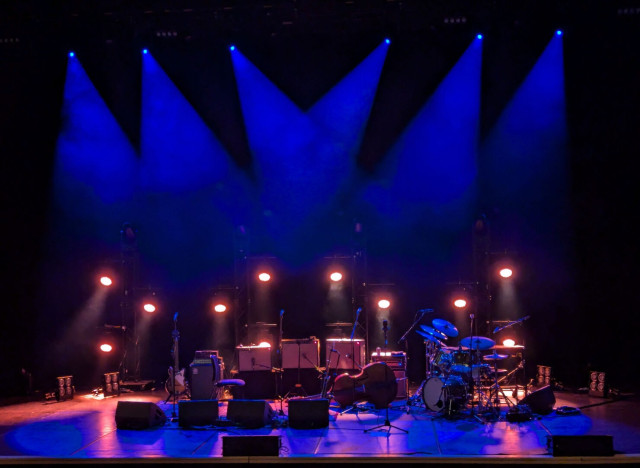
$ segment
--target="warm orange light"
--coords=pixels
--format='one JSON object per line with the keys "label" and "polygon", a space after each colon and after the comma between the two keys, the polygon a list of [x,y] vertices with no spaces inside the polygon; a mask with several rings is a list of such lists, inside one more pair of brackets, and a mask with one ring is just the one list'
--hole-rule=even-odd
{"label": "warm orange light", "polygon": [[99,347],[100,350],[105,353],[110,353],[113,349],[113,348],[110,344],[106,343],[102,343]]}
{"label": "warm orange light", "polygon": [[513,270],[510,268],[506,267],[500,269],[499,272],[500,277],[507,279],[507,278],[511,278],[513,275]]}
{"label": "warm orange light", "polygon": [[331,281],[336,282],[337,282],[341,281],[343,277],[342,273],[336,271],[331,273],[330,276]]}
{"label": "warm orange light", "polygon": [[258,344],[258,347],[265,348],[270,348],[271,346],[271,344],[269,342],[263,341]]}
{"label": "warm orange light", "polygon": [[378,307],[382,309],[387,309],[390,307],[391,303],[388,299],[380,299],[378,302]]}
{"label": "warm orange light", "polygon": [[267,282],[271,280],[271,276],[269,273],[265,272],[261,272],[260,274],[259,272],[258,279],[262,282]]}
{"label": "warm orange light", "polygon": [[503,345],[506,347],[511,347],[515,346],[515,341],[512,339],[506,339],[503,341]]}
{"label": "warm orange light", "polygon": [[454,306],[457,308],[465,308],[467,305],[467,300],[463,298],[458,298],[453,301]]}
{"label": "warm orange light", "polygon": [[145,312],[152,313],[156,311],[156,306],[153,304],[149,302],[148,302],[143,305],[143,309]]}
{"label": "warm orange light", "polygon": [[215,312],[220,313],[222,313],[226,311],[227,310],[227,306],[225,304],[219,303],[217,304],[215,304],[213,308]]}
{"label": "warm orange light", "polygon": [[113,280],[108,276],[105,275],[101,276],[99,280],[102,285],[106,287],[108,287],[112,285],[113,284]]}

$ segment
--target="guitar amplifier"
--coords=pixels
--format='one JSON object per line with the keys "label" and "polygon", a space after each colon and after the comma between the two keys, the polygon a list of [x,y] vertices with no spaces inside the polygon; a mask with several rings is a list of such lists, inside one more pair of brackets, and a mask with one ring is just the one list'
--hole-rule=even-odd
{"label": "guitar amplifier", "polygon": [[354,368],[359,369],[366,364],[365,347],[364,339],[356,339],[330,338],[326,340],[326,351],[329,362],[329,368],[334,369],[350,369]]}
{"label": "guitar amplifier", "polygon": [[237,346],[236,348],[238,356],[238,371],[264,371],[266,370],[270,371],[272,367],[271,354],[271,347],[255,346]]}
{"label": "guitar amplifier", "polygon": [[318,338],[313,337],[306,339],[282,339],[282,369],[297,369],[298,367],[302,369],[311,369],[319,367],[320,344]]}
{"label": "guitar amplifier", "polygon": [[386,363],[389,367],[395,371],[406,371],[406,352],[380,352],[372,352],[371,362],[382,362]]}

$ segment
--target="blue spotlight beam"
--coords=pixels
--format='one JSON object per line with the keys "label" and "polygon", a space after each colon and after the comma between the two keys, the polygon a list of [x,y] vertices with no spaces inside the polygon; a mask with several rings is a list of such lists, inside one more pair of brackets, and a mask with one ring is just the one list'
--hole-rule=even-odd
{"label": "blue spotlight beam", "polygon": [[231,52],[249,142],[262,183],[260,196],[265,218],[264,232],[277,241],[280,247],[290,252],[295,250],[301,230],[309,228],[330,205],[353,172],[355,155],[359,147],[369,114],[388,45],[385,43],[379,47],[360,65],[336,86],[307,113],[298,108],[285,94],[274,85],[237,49]]}
{"label": "blue spotlight beam", "polygon": [[246,176],[232,163],[231,159],[218,140],[151,54],[143,54],[141,146],[141,193],[139,218],[145,229],[155,234],[143,247],[151,259],[175,275],[174,280],[186,281],[210,269],[216,264],[229,261],[231,248],[219,240],[229,237],[235,225],[247,222],[250,188]]}
{"label": "blue spotlight beam", "polygon": [[379,171],[378,185],[367,188],[364,197],[386,216],[392,216],[400,225],[410,226],[427,213],[436,214],[442,217],[441,229],[459,227],[461,222],[466,222],[477,170],[476,160],[477,156],[482,50],[482,40],[475,39],[461,57],[391,149]]}
{"label": "blue spotlight beam", "polygon": [[226,179],[229,174],[229,157],[215,137],[185,98],[175,86],[151,54],[147,53],[143,56],[141,145],[142,159],[142,185],[149,189],[163,191],[189,191],[201,189]]}
{"label": "blue spotlight beam", "polygon": [[490,203],[501,206],[505,215],[534,219],[536,213],[542,215],[547,209],[543,203],[558,198],[566,187],[566,151],[567,135],[562,40],[562,36],[555,34],[531,71],[501,115],[486,141],[483,149],[487,178],[487,195]]}
{"label": "blue spotlight beam", "polygon": [[129,203],[133,198],[137,189],[138,167],[135,151],[76,57],[69,57],[64,92],[62,115],[63,126],[57,141],[54,176],[54,198],[57,208],[66,214],[66,218],[73,226],[73,230],[86,230],[89,237],[104,238],[114,228],[120,225],[124,216],[131,212]]}

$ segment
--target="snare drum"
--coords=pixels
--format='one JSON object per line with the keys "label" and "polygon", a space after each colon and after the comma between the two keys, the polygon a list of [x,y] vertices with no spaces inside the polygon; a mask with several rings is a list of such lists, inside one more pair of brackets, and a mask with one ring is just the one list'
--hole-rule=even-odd
{"label": "snare drum", "polygon": [[454,376],[450,376],[446,378],[441,376],[436,376],[427,380],[423,388],[422,394],[423,400],[427,408],[433,411],[438,412],[446,411],[448,413],[459,410],[465,405],[467,398],[467,387],[461,378]]}

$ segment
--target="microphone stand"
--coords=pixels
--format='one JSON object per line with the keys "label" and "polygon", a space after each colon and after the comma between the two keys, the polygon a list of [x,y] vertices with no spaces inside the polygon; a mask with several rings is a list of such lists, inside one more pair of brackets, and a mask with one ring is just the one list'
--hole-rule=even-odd
{"label": "microphone stand", "polygon": [[174,329],[172,333],[173,343],[173,347],[174,367],[172,373],[172,394],[173,398],[172,409],[172,421],[177,418],[176,407],[177,394],[176,389],[176,370],[179,366],[179,354],[178,356],[179,348],[179,332],[177,328],[177,318],[178,314],[177,311],[174,315]]}
{"label": "microphone stand", "polygon": [[276,352],[277,356],[276,363],[276,386],[277,396],[280,401],[280,407],[279,414],[284,416],[283,405],[283,401],[286,397],[282,397],[283,377],[283,360],[282,351],[283,347],[282,343],[283,337],[283,323],[284,309],[280,309],[279,325],[278,348]]}
{"label": "microphone stand", "polygon": [[351,347],[352,372],[355,373],[355,369],[356,365],[360,368],[358,369],[361,370],[361,368],[360,364],[356,364],[355,359],[355,345],[354,340],[355,332],[358,322],[359,315],[362,310],[362,308],[358,308],[356,312],[356,316],[354,322],[354,323],[350,337]]}
{"label": "microphone stand", "polygon": [[[417,312],[414,321],[397,342],[399,344],[404,343],[406,359],[407,359],[405,366],[405,372],[407,367],[409,354],[408,351],[408,344],[407,337],[414,329],[422,319],[426,313],[430,309],[425,309]],[[425,378],[422,382],[418,389],[413,396],[409,397],[409,392],[407,392],[407,398],[406,402],[407,410],[407,414],[409,411],[409,409],[412,404],[421,397],[423,388],[426,382],[428,375],[425,371]]]}

